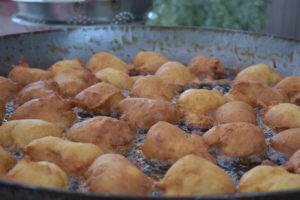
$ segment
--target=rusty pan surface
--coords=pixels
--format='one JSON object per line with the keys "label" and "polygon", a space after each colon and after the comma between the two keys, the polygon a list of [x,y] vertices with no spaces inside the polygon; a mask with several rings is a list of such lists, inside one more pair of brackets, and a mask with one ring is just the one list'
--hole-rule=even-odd
{"label": "rusty pan surface", "polygon": [[[69,29],[20,34],[4,36],[0,37],[0,75],[5,76],[10,71],[12,64],[17,64],[20,56],[24,56],[27,61],[31,66],[45,69],[58,60],[76,58],[80,58],[85,64],[94,52],[107,51],[119,57],[128,62],[130,62],[139,51],[146,50],[161,52],[170,59],[186,63],[193,57],[197,55],[203,55],[218,58],[223,62],[226,68],[237,66],[244,68],[252,64],[259,63],[264,63],[275,67],[278,72],[285,76],[300,75],[300,41],[262,34],[226,30],[189,27],[154,27],[132,26],[104,26],[100,27],[92,27],[80,29]],[[271,192],[244,194],[209,196],[185,197],[136,196],[95,194],[43,188],[4,181],[0,179],[0,200],[41,200],[67,200],[122,199],[171,199],[228,200],[232,199],[237,200],[293,200],[300,199],[300,190],[294,190],[278,192]]]}
{"label": "rusty pan surface", "polygon": [[170,27],[117,26],[104,26],[79,29],[69,29],[54,31],[46,31],[4,36],[0,37],[0,74],[6,74],[10,70],[10,66],[17,63],[20,56],[23,55],[31,66],[42,68],[46,68],[53,63],[59,60],[78,57],[85,63],[94,52],[105,51],[112,53],[126,61],[131,61],[138,52],[142,50],[148,50],[161,52],[171,59],[187,63],[192,56],[201,55],[211,56],[221,60],[227,68],[234,66],[238,66],[243,68],[255,63],[264,63],[276,67],[278,71],[284,75],[300,74],[300,41],[261,34],[217,29]]}

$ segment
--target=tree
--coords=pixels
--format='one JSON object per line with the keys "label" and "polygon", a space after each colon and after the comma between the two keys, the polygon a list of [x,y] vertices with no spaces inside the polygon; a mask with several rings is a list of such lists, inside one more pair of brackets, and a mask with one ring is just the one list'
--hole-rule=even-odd
{"label": "tree", "polygon": [[236,29],[256,31],[263,31],[267,22],[267,17],[266,8],[270,1],[271,0],[154,0],[152,16],[153,19],[147,21],[147,25],[179,26],[197,26],[212,27]]}

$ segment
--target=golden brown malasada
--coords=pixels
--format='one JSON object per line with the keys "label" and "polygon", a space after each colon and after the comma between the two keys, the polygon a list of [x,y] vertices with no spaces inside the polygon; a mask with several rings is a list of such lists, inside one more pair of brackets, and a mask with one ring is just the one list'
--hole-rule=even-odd
{"label": "golden brown malasada", "polygon": [[297,94],[291,98],[290,97],[290,102],[293,103],[297,104],[298,106],[300,103],[300,93],[298,94]]}
{"label": "golden brown malasada", "polygon": [[213,90],[201,89],[189,89],[182,93],[177,100],[176,103],[184,112],[185,118],[187,124],[196,126],[201,127],[209,127],[214,123],[214,119],[211,117],[207,115],[210,114],[216,109],[228,101],[227,99],[221,92]]}
{"label": "golden brown malasada", "polygon": [[9,153],[5,151],[2,147],[1,145],[0,148],[0,178],[3,178],[1,177],[7,173],[7,172],[16,162],[15,158],[13,158],[13,157],[9,155]]}
{"label": "golden brown malasada", "polygon": [[169,196],[208,195],[231,194],[235,193],[235,186],[232,180],[228,174],[221,168],[214,164],[202,158],[195,155],[186,155],[171,166],[167,172],[162,180],[155,185],[164,191],[164,195]]}
{"label": "golden brown malasada", "polygon": [[35,99],[30,100],[19,107],[15,110],[9,120],[28,119],[39,119],[50,122],[54,123],[59,126],[65,128],[71,125],[76,119],[76,114],[72,111],[73,103],[60,97],[56,95],[52,95],[47,97]]}
{"label": "golden brown malasada", "polygon": [[300,149],[298,149],[289,159],[283,166],[285,167],[285,169],[292,173],[295,173],[300,174]]}
{"label": "golden brown malasada", "polygon": [[114,151],[124,153],[130,149],[132,143],[136,137],[136,132],[132,125],[126,122],[109,117],[103,116],[97,116],[90,119],[75,124],[68,130],[67,134],[67,138],[72,141],[79,142],[92,143],[98,146],[102,149],[107,152]]}
{"label": "golden brown malasada", "polygon": [[259,81],[267,85],[273,85],[280,81],[282,78],[282,76],[271,67],[265,64],[257,64],[248,67],[239,72],[236,77],[235,80],[247,80],[249,79]]}
{"label": "golden brown malasada", "polygon": [[85,68],[68,68],[58,72],[55,74],[54,79],[58,84],[60,89],[60,93],[65,97],[72,97],[76,95],[83,90],[92,85],[99,81],[98,80],[94,74],[89,70]]}
{"label": "golden brown malasada", "polygon": [[171,62],[167,62],[160,67],[156,72],[155,75],[157,76],[172,86],[177,89],[181,89],[181,88],[190,84],[194,82],[196,78],[187,67],[182,64],[178,62],[174,62],[169,61]]}
{"label": "golden brown malasada", "polygon": [[136,124],[137,127],[144,129],[149,128],[156,123],[160,121],[165,121],[171,123],[175,123],[179,121],[183,115],[177,104],[166,101],[143,98],[126,98],[119,103],[118,110],[122,114],[121,119]]}
{"label": "golden brown malasada", "polygon": [[236,122],[232,123],[228,123],[219,125],[212,128],[206,132],[203,136],[203,138],[206,144],[211,147],[219,147],[220,151],[219,155],[232,157],[237,158],[245,158],[252,155],[256,155],[261,153],[266,149],[266,144],[264,134],[262,129],[250,123],[242,122]]}
{"label": "golden brown malasada", "polygon": [[170,101],[177,93],[177,92],[164,81],[158,77],[157,76],[147,75],[149,76],[142,77],[135,81],[129,94],[132,97],[146,98],[162,100]]}
{"label": "golden brown malasada", "polygon": [[278,103],[287,102],[289,102],[288,96],[285,93],[285,92],[279,89],[274,88],[270,88],[269,86],[264,83],[260,81],[246,80],[238,80],[233,83],[232,87],[227,95],[230,99],[239,101],[243,101],[247,103],[252,106],[266,107],[266,106]]}
{"label": "golden brown malasada", "polygon": [[291,155],[297,151],[299,148],[300,150],[300,128],[294,128],[283,131],[282,131],[275,135],[270,138],[270,144],[275,150],[286,154]]}
{"label": "golden brown malasada", "polygon": [[88,168],[96,158],[103,154],[103,151],[97,146],[93,144],[76,142],[67,141],[60,138],[55,137],[51,136],[46,137],[34,140],[27,145],[23,149],[25,154],[31,157],[31,161],[46,161],[54,163],[64,170],[64,171],[68,173],[79,174],[84,170]]}
{"label": "golden brown malasada", "polygon": [[270,127],[274,129],[281,130],[295,128],[300,128],[300,107],[294,104],[288,103],[282,103],[272,106],[270,106],[264,114],[263,118],[263,122]]}
{"label": "golden brown malasada", "polygon": [[60,127],[53,123],[37,119],[19,119],[21,120],[16,120],[8,121],[4,123],[0,126],[0,145],[7,147],[14,150],[19,149],[24,146],[28,144],[32,141],[36,139],[42,138],[48,136],[52,136],[59,137],[63,134],[64,129]]}
{"label": "golden brown malasada", "polygon": [[63,70],[68,69],[72,69],[76,68],[79,69],[83,68],[82,64],[80,60],[81,59],[76,58],[75,59],[65,60],[59,61],[55,63],[48,68],[48,71],[50,71],[54,74],[55,74]]}
{"label": "golden brown malasada", "polygon": [[44,97],[51,95],[59,95],[59,87],[57,83],[55,81],[51,80],[48,80],[44,81],[39,81],[31,83],[26,86],[21,90],[19,92],[14,100],[14,107],[15,109],[23,104],[28,101],[32,99],[34,99]]}
{"label": "golden brown malasada", "polygon": [[290,77],[286,77],[283,79],[273,87],[279,89],[280,89],[284,91],[288,96],[290,100],[290,102],[295,103],[300,103],[300,76],[288,76]]}
{"label": "golden brown malasada", "polygon": [[135,76],[130,76],[130,77],[133,81],[134,82],[135,82],[139,79],[145,77],[144,75],[137,75]]}
{"label": "golden brown malasada", "polygon": [[141,195],[145,195],[151,193],[151,185],[149,180],[143,173],[136,165],[132,163],[123,156],[118,154],[104,154],[96,159],[87,171],[86,176],[87,182],[86,186],[87,186],[88,191],[93,192],[113,194]]}
{"label": "golden brown malasada", "polygon": [[121,88],[129,90],[132,86],[134,82],[128,74],[122,71],[111,68],[106,68],[99,71],[95,74],[97,78],[101,80],[103,82],[109,83],[118,88]]}
{"label": "golden brown malasada", "polygon": [[254,124],[256,124],[256,114],[253,108],[248,104],[244,102],[240,101],[232,101],[224,104],[217,109],[214,115],[215,121],[221,124],[225,123],[238,122],[246,122]]}
{"label": "golden brown malasada", "polygon": [[277,165],[272,161],[267,159],[265,160],[263,160],[260,165],[273,166],[274,167],[275,166],[279,166]]}
{"label": "golden brown malasada", "polygon": [[109,53],[105,52],[97,52],[99,53],[95,53],[89,60],[87,64],[87,68],[88,68],[94,73],[95,73],[101,70],[109,67],[112,68],[128,73],[128,72],[131,67],[126,63],[120,59],[113,55]]}
{"label": "golden brown malasada", "polygon": [[201,157],[206,159],[214,163],[213,157],[207,152],[206,146],[201,135],[199,133],[193,132],[192,134],[188,134],[176,126],[166,122],[161,121],[152,126],[149,130],[144,141],[144,143],[141,148],[143,152],[147,157],[161,161],[165,163],[171,164],[175,162],[182,157],[189,154],[194,154]]}
{"label": "golden brown malasada", "polygon": [[19,90],[18,84],[14,82],[10,79],[0,76],[0,91],[1,91],[0,95],[0,99],[1,99],[5,102],[14,98]]}
{"label": "golden brown malasada", "polygon": [[28,157],[24,157],[22,160],[18,161],[17,165],[14,166],[3,178],[10,181],[22,183],[32,185],[50,188],[54,188],[67,189],[69,182],[67,174],[60,168],[56,164],[44,161],[36,162],[31,161]]}
{"label": "golden brown malasada", "polygon": [[222,63],[218,60],[210,57],[202,56],[195,56],[197,57],[193,57],[189,62],[188,67],[191,72],[201,80],[206,80],[217,79],[227,74]]}
{"label": "golden brown malasada", "polygon": [[115,87],[111,84],[102,82],[103,83],[98,83],[87,88],[76,95],[74,99],[76,103],[77,106],[85,110],[90,111],[104,111],[108,112],[115,111],[116,107],[118,106],[119,102],[125,98],[120,89]]}
{"label": "golden brown malasada", "polygon": [[135,70],[143,74],[148,73],[154,73],[164,64],[170,60],[167,58],[162,54],[157,52],[147,51],[142,51],[137,54],[133,61],[134,69]]}
{"label": "golden brown malasada", "polygon": [[241,193],[264,192],[269,191],[273,191],[288,190],[293,189],[300,188],[300,175],[290,173],[287,171],[282,167],[278,167],[262,165],[259,165],[246,172],[241,178],[239,183],[238,190]]}
{"label": "golden brown malasada", "polygon": [[53,73],[46,70],[34,68],[26,67],[19,65],[15,66],[13,66],[13,69],[9,72],[8,77],[10,79],[18,84],[18,86],[22,88],[30,83],[42,80],[48,80],[52,79],[54,75]]}

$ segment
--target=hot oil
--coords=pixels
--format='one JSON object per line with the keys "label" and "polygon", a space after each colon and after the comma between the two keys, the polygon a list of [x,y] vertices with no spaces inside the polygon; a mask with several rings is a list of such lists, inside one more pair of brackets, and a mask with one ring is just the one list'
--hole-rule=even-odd
{"label": "hot oil", "polygon": [[[288,157],[275,151],[269,145],[263,154],[256,156],[251,156],[246,159],[238,159],[222,156],[217,156],[218,152],[218,148],[210,148],[209,151],[216,159],[216,164],[225,170],[232,178],[235,184],[238,184],[240,178],[245,172],[258,165],[264,160],[268,159],[279,165],[283,164],[287,161]],[[149,159],[144,156],[140,148],[144,141],[148,130],[137,130],[137,137],[133,144],[131,150],[127,153],[125,155],[128,159],[140,167],[140,168],[150,179],[153,185],[153,190],[151,195],[158,196],[163,193],[155,187],[155,183],[163,178],[164,174],[166,173],[170,166],[155,160]],[[119,113],[88,112],[78,108],[74,108],[74,111],[77,115],[77,119],[75,123],[81,122],[96,116],[108,116],[119,119]],[[84,177],[77,177],[73,175],[69,175],[70,182],[69,187],[69,191],[79,191],[81,192],[86,191]],[[201,89],[217,90],[225,94],[230,90],[230,84],[216,84],[214,85],[210,85],[196,86],[194,85],[184,88],[182,92],[192,88]],[[256,107],[257,118],[257,122],[260,127],[264,129],[267,144],[270,137],[276,134],[276,130],[275,132],[263,124],[262,119],[259,113],[261,111]],[[204,135],[207,129],[200,129],[196,127],[186,125],[184,121],[180,121],[177,126],[188,133],[197,132]],[[13,104],[11,100],[6,106],[6,114],[3,122],[7,121],[13,112]],[[23,157],[23,152],[19,151],[14,152],[10,152],[12,156],[19,160]],[[124,90],[123,94],[127,96],[129,92]],[[179,97],[177,96],[172,100],[175,101]],[[66,140],[65,136],[62,137]]]}
{"label": "hot oil", "polygon": [[14,110],[13,101],[8,101],[6,104],[5,108],[6,112],[3,120],[1,121],[0,119],[0,124],[1,124],[7,121],[7,118],[8,120],[11,116]]}
{"label": "hot oil", "polygon": [[78,177],[74,175],[70,175],[68,176],[69,178],[69,185],[68,189],[71,191],[87,192],[85,191],[87,191],[85,185],[86,183],[83,177]]}

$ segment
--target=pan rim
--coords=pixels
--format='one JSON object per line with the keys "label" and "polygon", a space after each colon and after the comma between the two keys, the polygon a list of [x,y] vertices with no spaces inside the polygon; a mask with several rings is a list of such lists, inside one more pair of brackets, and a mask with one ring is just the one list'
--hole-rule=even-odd
{"label": "pan rim", "polygon": [[205,200],[229,200],[227,199],[234,200],[240,200],[250,198],[274,197],[279,195],[282,196],[286,196],[296,194],[300,195],[300,189],[296,189],[277,191],[246,193],[224,194],[218,195],[208,195],[186,196],[164,196],[142,195],[131,195],[123,194],[125,195],[118,194],[98,193],[75,191],[60,189],[37,186],[14,182],[3,179],[0,179],[0,188],[3,185],[16,188],[14,189],[25,189],[30,191],[45,192],[54,194],[59,195],[67,195],[68,197],[75,196],[85,198],[96,198],[117,199],[131,199],[135,200],[142,199],[153,199],[157,200],[161,199],[168,200],[179,200],[185,199],[190,200],[194,199]]}
{"label": "pan rim", "polygon": [[65,27],[55,26],[49,26],[49,30],[41,30],[28,32],[0,35],[0,39],[1,38],[7,39],[25,35],[40,34],[44,34],[58,32],[71,32],[79,30],[85,30],[83,31],[94,30],[106,30],[110,29],[112,30],[116,29],[123,30],[129,29],[152,30],[156,31],[159,30],[165,31],[170,30],[176,30],[183,31],[181,30],[190,31],[199,31],[216,32],[223,33],[236,34],[247,35],[257,37],[270,37],[276,39],[283,40],[291,42],[300,43],[300,39],[291,38],[274,34],[268,33],[264,33],[252,31],[248,31],[231,29],[213,28],[209,27],[189,26],[155,26],[133,25],[91,25],[89,26],[69,26]]}

